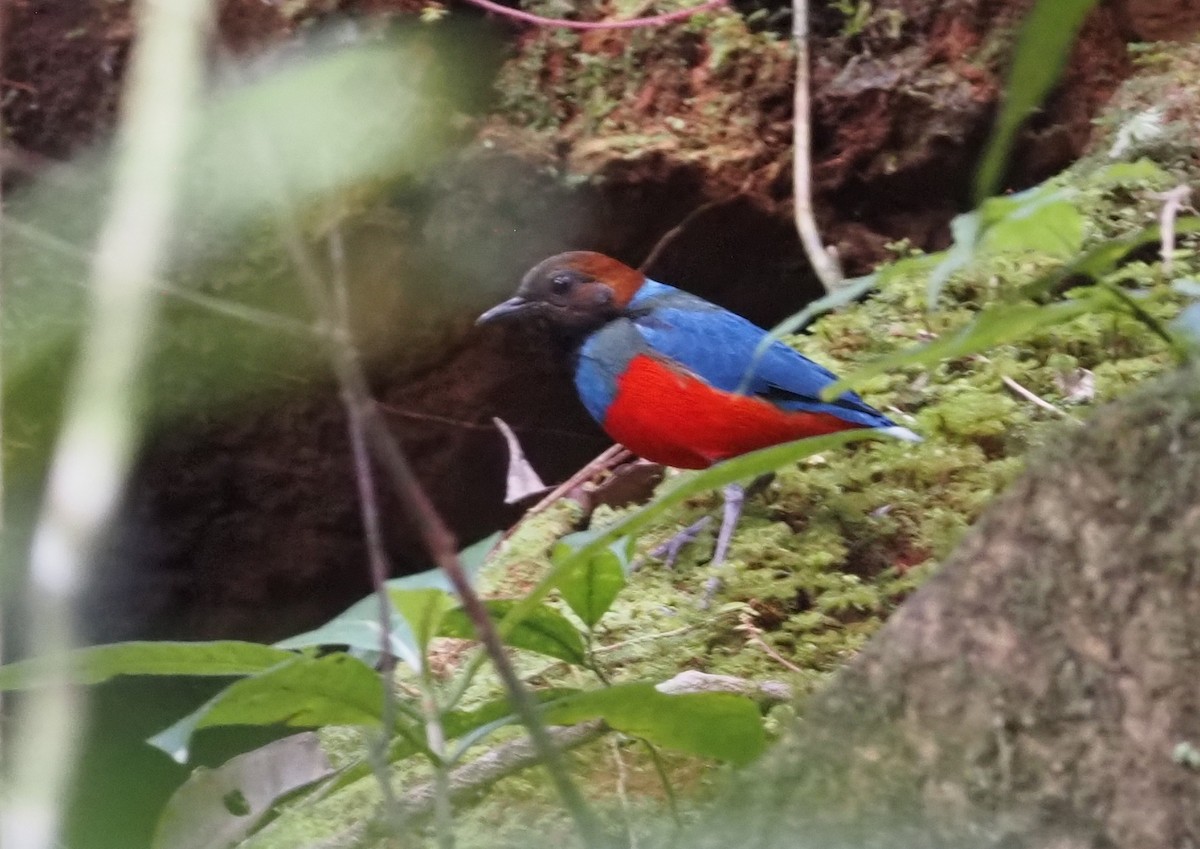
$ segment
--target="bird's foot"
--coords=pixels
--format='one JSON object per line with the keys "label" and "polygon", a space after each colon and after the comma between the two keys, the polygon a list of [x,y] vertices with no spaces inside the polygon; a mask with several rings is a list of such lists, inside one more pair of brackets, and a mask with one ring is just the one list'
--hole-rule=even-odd
{"label": "bird's foot", "polygon": [[650,556],[663,558],[665,568],[671,569],[683,547],[695,541],[698,536],[712,522],[712,517],[705,516],[650,551]]}

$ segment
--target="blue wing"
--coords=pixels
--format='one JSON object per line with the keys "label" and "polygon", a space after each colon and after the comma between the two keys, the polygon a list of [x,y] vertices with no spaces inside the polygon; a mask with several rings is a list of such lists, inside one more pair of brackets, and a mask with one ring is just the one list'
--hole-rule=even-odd
{"label": "blue wing", "polygon": [[[635,325],[652,350],[675,361],[721,390],[733,392],[744,386],[747,394],[758,396],[788,410],[832,413],[850,422],[872,427],[889,427],[892,422],[861,399],[857,394],[849,392],[830,402],[820,400],[820,391],[837,379],[833,373],[779,341],[771,343],[758,360],[754,359],[758,346],[768,333],[749,321],[696,296],[654,281],[647,281],[629,305]],[[747,380],[747,367],[753,363],[753,368]]]}

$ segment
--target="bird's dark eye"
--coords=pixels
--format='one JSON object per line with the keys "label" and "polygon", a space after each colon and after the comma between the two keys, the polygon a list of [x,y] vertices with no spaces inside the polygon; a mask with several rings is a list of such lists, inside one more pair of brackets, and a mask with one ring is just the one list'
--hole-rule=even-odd
{"label": "bird's dark eye", "polygon": [[565,294],[572,286],[574,281],[571,275],[565,273],[558,274],[551,278],[550,285],[552,293],[560,295]]}

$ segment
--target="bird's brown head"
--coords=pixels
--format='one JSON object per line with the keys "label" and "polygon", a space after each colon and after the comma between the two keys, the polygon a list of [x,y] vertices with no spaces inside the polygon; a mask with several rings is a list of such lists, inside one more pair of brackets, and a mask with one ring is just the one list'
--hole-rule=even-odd
{"label": "bird's brown head", "polygon": [[575,251],[556,255],[544,260],[526,273],[514,297],[492,308],[479,317],[477,324],[524,316],[537,316],[568,336],[583,336],[619,316],[645,281],[643,273],[600,253]]}

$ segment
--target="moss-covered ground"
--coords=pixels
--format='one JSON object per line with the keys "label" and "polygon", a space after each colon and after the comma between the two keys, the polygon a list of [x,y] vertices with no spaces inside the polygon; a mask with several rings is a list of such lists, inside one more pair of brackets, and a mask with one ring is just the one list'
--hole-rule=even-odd
{"label": "moss-covered ground", "polygon": [[[772,481],[749,498],[713,603],[703,607],[715,520],[669,569],[646,552],[705,515],[720,515],[720,493],[701,495],[662,515],[635,543],[645,559],[594,633],[595,659],[609,681],[662,680],[687,669],[788,682],[802,697],[853,654],[952,548],[998,492],[1021,472],[1027,452],[1061,429],[1086,427],[1090,408],[1123,394],[1173,365],[1175,354],[1149,324],[1127,314],[1099,311],[971,356],[893,371],[862,386],[864,397],[925,437],[919,445],[894,441],[864,442],[779,470]],[[1093,154],[1057,179],[1085,221],[1084,247],[1091,247],[1157,223],[1163,202],[1160,194],[1196,174],[1196,129],[1183,119],[1179,103],[1194,103],[1198,48],[1141,48],[1142,63],[1164,73],[1128,83],[1105,118]],[[1063,261],[1055,255],[1015,250],[980,256],[949,279],[932,311],[927,301],[928,269],[900,267],[873,296],[820,318],[792,343],[807,355],[844,375],[881,356],[957,330],[982,309]],[[569,822],[540,770],[502,781],[460,814],[456,831],[461,848],[524,844],[533,825],[545,844],[560,832],[569,844]],[[607,737],[571,754],[578,781],[603,816],[618,821],[660,812],[667,794],[654,761],[640,745],[617,745]],[[289,811],[247,846],[296,846],[351,837],[345,827],[371,819],[379,803],[373,777],[333,796]],[[502,548],[488,568],[487,582],[496,595],[518,595],[549,568],[548,551],[581,518],[577,506],[566,502],[527,522]],[[1166,323],[1178,315],[1188,296],[1172,283],[1200,273],[1195,240],[1184,237],[1169,277],[1152,251],[1123,266],[1120,284],[1149,316]],[[687,814],[723,778],[724,768],[667,753],[660,764]],[[545,659],[521,657],[520,667],[534,686],[599,686],[594,676]],[[1099,176],[1112,161],[1156,160],[1117,181]],[[596,510],[589,522],[597,528],[634,507]],[[495,692],[483,676],[468,697],[480,701]],[[452,677],[460,652],[447,649],[440,670]],[[359,744],[330,733],[331,746],[344,754]],[[416,767],[404,767],[403,780],[416,781]],[[898,260],[911,253],[897,244]],[[415,834],[395,845],[413,845]]]}

